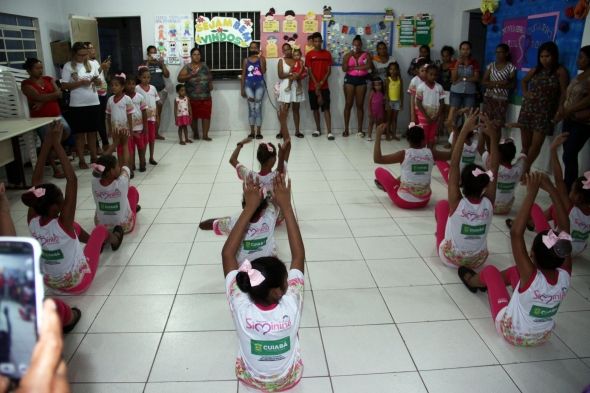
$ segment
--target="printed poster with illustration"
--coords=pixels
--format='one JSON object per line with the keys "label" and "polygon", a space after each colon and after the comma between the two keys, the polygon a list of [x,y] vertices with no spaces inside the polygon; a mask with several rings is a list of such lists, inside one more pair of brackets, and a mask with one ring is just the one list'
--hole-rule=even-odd
{"label": "printed poster with illustration", "polygon": [[286,42],[291,43],[293,47],[301,49],[303,56],[314,47],[307,40],[308,36],[321,30],[321,15],[317,15],[312,12],[310,12],[305,15],[286,15],[268,14],[265,16],[261,15],[260,26],[262,26],[261,37],[261,45],[262,53],[268,58],[278,58],[282,56],[281,47]]}
{"label": "printed poster with illustration", "polygon": [[187,15],[175,16],[155,16],[155,39],[154,43],[160,56],[164,61],[165,64],[187,64],[190,60],[190,50],[193,45],[193,26],[191,17]]}

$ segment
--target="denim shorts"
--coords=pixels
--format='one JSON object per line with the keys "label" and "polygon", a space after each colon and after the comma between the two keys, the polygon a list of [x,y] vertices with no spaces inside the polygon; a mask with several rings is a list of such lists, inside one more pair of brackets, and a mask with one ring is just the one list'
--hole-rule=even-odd
{"label": "denim shorts", "polygon": [[[62,140],[67,139],[69,136],[71,132],[70,126],[63,116],[60,116],[59,119],[61,122],[63,126]],[[46,134],[49,130],[50,128],[50,124],[48,124],[43,126],[36,129],[36,132],[39,137],[41,141],[42,144],[43,142]]]}
{"label": "denim shorts", "polygon": [[451,92],[450,99],[450,106],[457,108],[465,108],[463,107],[471,108],[475,107],[476,94],[471,94],[459,93]]}
{"label": "denim shorts", "polygon": [[391,110],[399,111],[401,106],[401,104],[399,100],[395,101],[389,101],[389,106]]}

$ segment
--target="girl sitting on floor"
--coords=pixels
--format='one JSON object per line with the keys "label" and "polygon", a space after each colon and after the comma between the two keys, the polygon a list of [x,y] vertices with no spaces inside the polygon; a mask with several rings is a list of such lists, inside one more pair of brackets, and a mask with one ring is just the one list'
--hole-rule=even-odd
{"label": "girl sitting on floor", "polygon": [[[479,274],[466,267],[459,268],[458,273],[461,279],[472,293],[478,289],[487,290],[491,311],[497,330],[509,343],[519,346],[534,346],[544,343],[549,339],[555,325],[554,317],[569,288],[572,265],[571,255],[572,243],[569,234],[569,224],[566,210],[562,203],[559,193],[545,174],[537,173],[526,175],[527,195],[512,226],[510,234],[513,253],[516,265],[501,272],[493,265],[486,266]],[[559,227],[564,231],[559,232],[548,229],[541,232],[535,237],[530,252],[526,248],[524,233],[528,216],[540,187],[549,193],[554,204]],[[514,290],[511,297],[506,288],[509,283]]]}
{"label": "girl sitting on floor", "polygon": [[491,170],[485,171],[481,166],[474,164],[467,165],[462,172],[459,171],[462,148],[467,134],[475,129],[479,115],[479,109],[471,112],[459,134],[451,156],[448,190],[448,200],[440,200],[435,207],[436,231],[436,244],[439,256],[444,264],[452,267],[463,266],[474,268],[481,266],[486,260],[488,256],[487,243],[487,234],[492,220],[496,189],[496,178],[499,156],[498,152],[497,129],[484,115],[480,116],[485,124],[483,130],[492,139],[490,156]]}
{"label": "girl sitting on floor", "polygon": [[375,170],[375,183],[377,187],[387,192],[394,204],[401,208],[408,209],[420,208],[426,206],[430,200],[431,192],[430,186],[431,180],[431,174],[435,160],[448,160],[451,153],[437,151],[426,146],[424,129],[411,123],[406,136],[411,147],[386,156],[382,155],[381,146],[381,135],[387,131],[387,125],[382,125],[377,128],[377,134],[374,147],[374,162],[378,164],[401,164],[401,175],[398,180],[386,169],[379,167]]}
{"label": "girl sitting on floor", "polygon": [[92,186],[92,192],[94,200],[96,204],[95,221],[95,225],[104,225],[109,229],[117,226],[121,226],[126,234],[133,231],[136,220],[136,213],[142,208],[138,205],[139,197],[138,189],[130,185],[130,169],[126,166],[121,167],[114,156],[106,155],[99,157],[96,164],[92,164],[93,173]]}
{"label": "girl sitting on floor", "polygon": [[284,212],[291,254],[290,270],[288,273],[284,263],[276,257],[264,257],[244,262],[240,267],[236,257],[249,226],[249,222],[259,207],[264,197],[259,183],[247,178],[244,184],[245,207],[230,233],[222,251],[222,257],[226,286],[226,292],[235,325],[239,343],[238,354],[235,364],[237,378],[247,385],[266,392],[284,391],[296,385],[302,377],[303,368],[298,333],[303,307],[304,285],[304,267],[305,251],[300,231],[291,204],[291,182],[285,183],[285,176],[281,174],[274,178],[273,201]]}
{"label": "girl sitting on floor", "polygon": [[[471,131],[466,136],[461,157],[459,171],[462,172],[466,165],[474,164],[476,160],[478,143],[478,139],[475,131]],[[436,165],[439,170],[444,181],[448,184],[450,167],[449,161],[436,161]],[[451,131],[448,141],[451,147],[451,152],[455,145],[455,136],[459,133],[458,129],[457,131]]]}
{"label": "girl sitting on floor", "polygon": [[[71,164],[60,143],[62,127],[60,123],[54,123],[43,144],[33,175],[33,187],[21,196],[23,203],[29,207],[28,216],[29,228],[33,237],[40,242],[42,249],[41,263],[45,286],[69,294],[78,294],[86,291],[92,282],[98,268],[99,257],[104,244],[108,242],[114,251],[118,249],[123,239],[123,229],[117,225],[110,234],[104,225],[96,226],[90,235],[74,222],[77,198],[78,182]],[[52,147],[59,158],[67,180],[65,198],[60,188],[51,183],[42,183],[44,164]],[[81,242],[87,243],[83,248]]]}

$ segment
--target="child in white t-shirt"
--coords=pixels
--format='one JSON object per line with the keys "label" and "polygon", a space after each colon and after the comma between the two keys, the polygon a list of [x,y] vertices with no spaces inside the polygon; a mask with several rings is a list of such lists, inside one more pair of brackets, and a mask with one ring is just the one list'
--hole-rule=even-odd
{"label": "child in white t-shirt", "polygon": [[146,172],[146,159],[145,155],[146,151],[146,145],[147,123],[148,119],[147,114],[147,103],[145,97],[136,91],[136,78],[129,76],[126,81],[125,86],[125,92],[131,99],[134,105],[135,112],[132,115],[133,126],[132,135],[129,139],[129,143],[128,143],[131,160],[131,166],[130,168],[133,172],[136,168],[135,163],[135,151],[137,148],[140,164],[139,172]]}
{"label": "child in white t-shirt", "polygon": [[130,233],[134,228],[136,220],[136,213],[142,208],[138,205],[139,197],[138,190],[134,187],[129,185],[130,177],[130,171],[127,166],[120,167],[117,160],[113,155],[103,155],[98,159],[96,164],[93,164],[92,192],[94,200],[96,204],[95,221],[95,225],[104,225],[109,229],[117,226],[121,226],[125,233]]}
{"label": "child in white t-shirt", "polygon": [[431,64],[426,67],[426,74],[423,83],[419,84],[416,90],[415,99],[415,117],[424,130],[427,147],[433,147],[436,140],[436,133],[440,117],[444,103],[444,99],[445,93],[441,85],[436,82],[438,73],[438,69],[435,64]]}
{"label": "child in white t-shirt", "polygon": [[262,190],[258,183],[253,183],[251,179],[246,179],[244,183],[245,207],[230,233],[222,251],[223,268],[226,279],[226,292],[235,325],[239,343],[238,354],[235,364],[237,378],[246,385],[267,392],[275,392],[290,389],[301,380],[303,369],[298,333],[302,313],[304,289],[304,267],[305,251],[298,225],[291,205],[290,184],[285,184],[285,177],[281,174],[273,180],[273,201],[284,212],[292,258],[289,273],[282,261],[275,257],[264,257],[245,262],[239,267],[236,257],[249,226],[249,222],[263,199]]}
{"label": "child in white t-shirt", "polygon": [[138,81],[140,82],[136,87],[136,91],[144,96],[147,106],[147,131],[144,132],[144,141],[147,147],[149,145],[149,163],[152,165],[158,165],[154,158],[155,143],[156,137],[157,107],[157,102],[161,100],[156,89],[150,82],[151,75],[149,69],[142,65],[138,70]]}
{"label": "child in white t-shirt", "polygon": [[415,108],[416,103],[415,102],[416,92],[419,85],[423,83],[426,77],[426,69],[428,66],[427,60],[421,57],[416,63],[416,68],[418,69],[418,73],[411,80],[408,86],[407,92],[410,97],[410,123],[417,123],[416,113]]}
{"label": "child in white t-shirt", "polygon": [[106,108],[106,118],[108,134],[113,138],[113,142],[104,153],[107,155],[113,154],[117,147],[121,147],[121,155],[119,155],[119,161],[125,165],[129,164],[128,138],[130,137],[133,126],[132,116],[135,110],[132,100],[128,96],[124,94],[124,87],[126,79],[126,75],[122,73],[114,76],[111,80],[110,88],[113,94],[108,100]]}

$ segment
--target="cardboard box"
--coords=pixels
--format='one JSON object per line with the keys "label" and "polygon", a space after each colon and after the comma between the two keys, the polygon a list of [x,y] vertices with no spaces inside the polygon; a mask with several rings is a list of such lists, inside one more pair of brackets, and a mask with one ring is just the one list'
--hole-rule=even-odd
{"label": "cardboard box", "polygon": [[62,65],[66,63],[71,60],[71,56],[70,43],[67,41],[55,41],[50,43],[51,51],[52,53],[53,63],[56,64]]}

